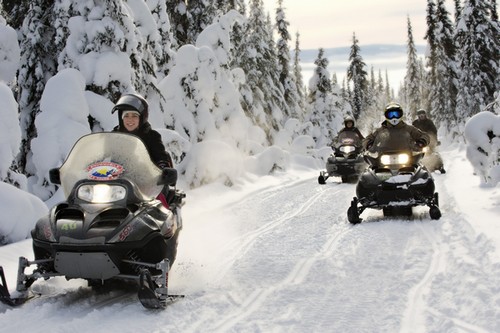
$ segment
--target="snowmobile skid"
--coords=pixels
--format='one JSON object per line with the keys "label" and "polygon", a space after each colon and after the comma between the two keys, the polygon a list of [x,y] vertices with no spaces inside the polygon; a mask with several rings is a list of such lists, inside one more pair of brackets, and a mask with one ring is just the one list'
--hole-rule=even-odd
{"label": "snowmobile skid", "polygon": [[[139,282],[138,297],[141,303],[145,308],[152,309],[160,309],[164,308],[169,304],[179,298],[183,298],[185,295],[174,295],[168,294],[168,281],[169,261],[166,259],[159,263],[153,264],[128,260],[123,260],[124,263],[132,265],[136,267],[142,267],[139,272],[139,275],[117,275],[113,279],[131,280],[135,280]],[[19,268],[16,287],[16,297],[11,297],[7,284],[3,269],[0,265],[0,275],[1,279],[0,292],[0,301],[10,306],[20,306],[33,297],[28,290],[37,279],[47,279],[58,276],[64,276],[64,274],[45,272],[39,269],[35,269],[31,274],[25,274],[25,269],[32,265],[36,265],[41,268],[46,264],[53,264],[54,259],[49,259],[29,261],[23,257],[19,257]],[[152,275],[150,269],[158,270],[162,273],[157,275]],[[89,285],[96,286],[96,282],[89,280]]]}
{"label": "snowmobile skid", "polygon": [[360,177],[356,189],[356,195],[351,202],[347,212],[348,221],[353,224],[361,223],[360,215],[366,208],[383,209],[384,216],[395,215],[412,216],[412,207],[423,205],[428,206],[431,219],[439,219],[441,215],[439,205],[438,194],[435,190],[434,181],[429,171],[419,163],[424,153],[419,152],[397,151],[391,151],[378,154],[374,157],[368,154],[364,157],[370,166]]}
{"label": "snowmobile skid", "polygon": [[52,208],[47,216],[40,218],[31,232],[34,257],[33,262],[21,256],[19,263],[16,288],[17,295],[10,296],[3,270],[0,268],[1,281],[0,294],[2,302],[14,306],[22,304],[30,298],[30,287],[36,280],[61,276],[67,279],[85,279],[91,287],[98,287],[122,280],[135,282],[139,288],[138,293],[139,299],[145,307],[156,309],[165,307],[172,300],[183,295],[168,295],[168,273],[176,258],[178,237],[182,228],[181,209],[185,194],[177,190],[168,209],[156,198],[164,186],[175,183],[178,177],[175,169],[160,170],[151,160],[145,146],[137,136],[120,133],[96,133],[82,137],[75,145],[61,167],[50,171],[50,182],[61,185],[66,199]]}
{"label": "snowmobile skid", "polygon": [[367,166],[361,154],[361,144],[357,135],[353,132],[342,132],[337,140],[338,141],[336,145],[332,147],[333,153],[328,158],[326,164],[326,171],[320,171],[320,174],[318,178],[318,183],[322,185],[326,184],[326,180],[331,176],[340,177],[343,183],[352,183],[357,181],[359,176]]}

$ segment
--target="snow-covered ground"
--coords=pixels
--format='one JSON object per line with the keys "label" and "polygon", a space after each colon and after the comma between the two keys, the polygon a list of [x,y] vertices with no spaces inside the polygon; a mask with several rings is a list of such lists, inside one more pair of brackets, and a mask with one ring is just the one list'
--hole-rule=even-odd
{"label": "snow-covered ground", "polygon": [[[439,221],[431,220],[425,207],[414,208],[414,218],[383,218],[381,211],[367,210],[362,214],[363,223],[353,226],[347,222],[346,211],[355,191],[354,184],[341,184],[339,179],[331,178],[322,186],[317,183],[318,170],[298,167],[286,173],[256,178],[250,176],[231,189],[215,184],[189,191],[183,211],[184,227],[180,238],[178,258],[170,274],[170,291],[187,295],[164,310],[153,311],[143,308],[133,293],[122,293],[120,289],[95,293],[81,280],[66,281],[59,278],[36,282],[32,288],[43,295],[15,309],[0,304],[0,332],[302,332],[306,331],[319,332],[500,332],[500,187],[481,187],[462,149],[447,147],[442,153],[448,173],[435,175],[443,216]],[[30,239],[0,247],[0,263],[6,271],[11,291],[14,287],[18,256],[32,257]]]}

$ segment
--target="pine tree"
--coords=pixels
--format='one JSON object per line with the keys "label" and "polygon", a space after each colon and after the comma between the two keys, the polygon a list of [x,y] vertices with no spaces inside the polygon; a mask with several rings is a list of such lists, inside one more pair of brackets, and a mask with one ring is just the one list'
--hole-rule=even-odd
{"label": "pine tree", "polygon": [[283,0],[278,0],[278,7],[276,10],[276,26],[279,38],[276,43],[279,75],[279,81],[284,89],[283,93],[287,108],[284,111],[285,123],[288,117],[298,118],[299,110],[299,96],[296,82],[290,70],[290,50],[288,44],[291,38],[288,29],[289,23],[285,17],[285,11],[283,7]]}
{"label": "pine tree", "polygon": [[407,106],[407,116],[411,119],[416,116],[416,112],[421,106],[422,101],[421,90],[421,80],[416,48],[414,43],[411,23],[409,17],[407,18],[408,32],[408,37],[407,52],[408,58],[406,68],[406,73],[404,83],[404,88]]}
{"label": "pine tree", "polygon": [[457,84],[458,75],[456,67],[456,47],[454,39],[454,29],[444,4],[444,0],[438,0],[436,11],[435,41],[434,52],[435,56],[434,71],[435,76],[430,89],[431,113],[434,117],[437,123],[445,125],[449,129],[456,127],[456,98],[458,89]]}
{"label": "pine tree", "polygon": [[368,75],[365,69],[366,65],[360,53],[360,48],[354,32],[351,46],[349,58],[350,63],[347,69],[347,77],[349,82],[352,82],[353,96],[351,102],[354,118],[358,119],[362,111],[367,104],[367,85],[368,87],[367,79]]}
{"label": "pine tree", "polygon": [[498,84],[498,78],[500,74],[499,65],[499,57],[500,51],[498,35],[498,23],[492,20],[491,15],[491,10],[492,6],[487,1],[475,0],[466,0],[464,3],[460,20],[457,27],[457,34],[458,42],[461,48],[458,57],[458,65],[460,73],[459,80],[459,88],[457,102],[457,117],[459,121],[464,122],[469,117],[478,113],[488,104],[494,100],[494,93],[499,89]]}
{"label": "pine tree", "polygon": [[55,33],[52,16],[54,5],[54,1],[44,0],[35,0],[30,2],[29,8],[17,7],[18,10],[25,9],[28,11],[23,13],[19,12],[19,15],[24,15],[24,23],[21,28],[20,33],[21,37],[20,40],[21,56],[20,67],[18,75],[18,94],[17,98],[20,110],[20,118],[22,137],[21,150],[16,162],[19,171],[27,175],[32,175],[35,171],[30,164],[31,148],[31,141],[37,134],[35,124],[36,115],[40,112],[39,104],[47,79],[54,75],[57,71],[57,58],[53,44]]}
{"label": "pine tree", "polygon": [[177,49],[181,46],[187,44],[189,41],[189,26],[190,18],[188,13],[187,8],[186,0],[165,0],[166,2],[167,11],[169,15],[172,28],[172,32],[174,37],[173,49]]}
{"label": "pine tree", "polygon": [[308,101],[309,107],[309,114],[308,119],[312,124],[313,128],[311,133],[318,147],[329,145],[336,134],[342,121],[341,110],[335,108],[335,103],[340,101],[333,98],[332,91],[332,86],[329,73],[327,69],[329,62],[324,53],[324,49],[320,48],[316,59],[314,63],[316,65],[313,76],[310,81]]}
{"label": "pine tree", "polygon": [[299,114],[298,118],[301,119],[303,118],[303,113],[305,102],[305,96],[306,94],[304,90],[304,85],[302,73],[302,69],[300,63],[301,62],[300,55],[301,50],[300,47],[300,36],[299,32],[296,32],[296,39],[294,51],[294,58],[293,71],[297,89],[298,97],[298,101],[301,112]]}
{"label": "pine tree", "polygon": [[216,10],[215,6],[213,2],[208,0],[189,0],[187,3],[187,9],[189,18],[188,39],[188,43],[195,44],[198,36],[200,32],[213,22],[216,15]]}

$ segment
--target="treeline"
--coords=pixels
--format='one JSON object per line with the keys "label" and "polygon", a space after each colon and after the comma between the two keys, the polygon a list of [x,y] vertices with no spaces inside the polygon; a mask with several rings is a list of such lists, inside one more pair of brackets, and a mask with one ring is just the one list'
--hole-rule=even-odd
{"label": "treeline", "polygon": [[[179,50],[188,45],[199,47],[212,43],[212,49],[225,51],[218,54],[218,69],[225,73],[237,90],[239,106],[252,124],[261,129],[267,146],[275,144],[280,132],[294,124],[293,136],[310,135],[318,148],[327,145],[341,127],[343,116],[352,115],[367,132],[378,123],[383,105],[396,98],[409,110],[410,117],[419,108],[426,108],[442,127],[453,135],[459,135],[467,118],[481,111],[494,101],[499,88],[499,27],[495,0],[455,0],[455,17],[451,17],[442,0],[427,0],[427,35],[428,52],[423,60],[418,58],[415,50],[410,21],[408,17],[408,51],[407,72],[404,83],[396,97],[385,71],[366,67],[359,42],[354,32],[346,78],[339,83],[335,74],[328,71],[328,62],[323,49],[319,49],[313,77],[307,85],[303,80],[300,63],[300,34],[296,31],[292,41],[283,0],[278,0],[275,14],[265,13],[262,0],[220,0],[216,1],[194,0],[95,0],[91,1],[65,0],[3,0],[0,14],[17,33],[21,53],[15,78],[8,83],[18,104],[22,139],[20,150],[11,167],[13,171],[29,176],[35,174],[31,160],[31,141],[38,135],[35,121],[40,111],[40,101],[48,80],[64,69],[73,68],[82,72],[86,79],[86,90],[114,102],[124,91],[136,91],[158,102],[158,110],[164,120],[161,126],[178,132],[191,143],[201,142],[208,135],[197,112],[205,93],[196,88],[202,74],[198,69],[178,79],[184,102],[198,127],[183,125],[182,116],[171,111],[161,85],[179,61]],[[123,64],[120,73],[105,70],[99,63],[110,57]],[[100,120],[90,114],[88,121],[92,131],[104,130]],[[207,112],[224,107],[218,97],[213,97]],[[222,30],[229,29],[230,40],[223,39],[224,32],[214,32],[208,28],[214,23]],[[228,106],[217,122],[227,121],[233,107]],[[235,13],[227,24],[222,19],[228,19],[227,13]],[[101,73],[90,73],[98,68]]]}

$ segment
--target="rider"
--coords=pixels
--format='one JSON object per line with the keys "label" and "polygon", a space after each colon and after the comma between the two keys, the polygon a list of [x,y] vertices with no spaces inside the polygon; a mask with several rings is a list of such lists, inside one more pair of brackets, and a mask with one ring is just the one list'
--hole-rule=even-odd
{"label": "rider", "polygon": [[367,150],[372,151],[381,151],[407,149],[414,149],[415,145],[422,148],[428,145],[430,141],[430,138],[428,134],[411,125],[407,124],[402,120],[403,114],[403,110],[400,104],[392,102],[385,106],[384,114],[386,119],[382,122],[381,127],[377,129],[363,140],[363,147]]}
{"label": "rider", "polygon": [[355,126],[355,122],[354,118],[350,116],[346,116],[344,119],[344,128],[341,129],[338,134],[339,134],[346,131],[350,131],[356,133],[360,140],[362,140],[365,138],[364,137],[357,127]]}
{"label": "rider", "polygon": [[344,119],[344,128],[341,129],[333,141],[331,145],[333,147],[340,141],[340,137],[341,137],[343,133],[346,134],[351,133],[355,134],[358,138],[355,142],[359,142],[355,145],[358,146],[358,143],[362,141],[364,137],[357,127],[355,126],[355,122],[354,118],[350,116],[346,116]]}
{"label": "rider", "polygon": [[[149,108],[148,102],[141,96],[137,94],[128,93],[121,96],[113,108],[112,113],[118,110],[118,118],[119,124],[112,130],[115,131],[132,134],[139,137],[144,143],[152,160],[160,169],[173,168],[173,162],[170,154],[166,151],[162,141],[161,136],[157,131],[153,130],[148,120]],[[166,184],[158,198],[166,207],[170,207],[167,202],[171,201],[175,191],[169,191],[169,186]]]}
{"label": "rider", "polygon": [[[437,129],[435,125],[432,120],[427,117],[427,112],[423,109],[419,109],[417,112],[417,119],[413,121],[412,125],[429,134],[430,138],[429,148],[434,152],[435,148],[439,143],[437,139]],[[442,173],[446,172],[442,163],[441,160],[437,169]]]}

